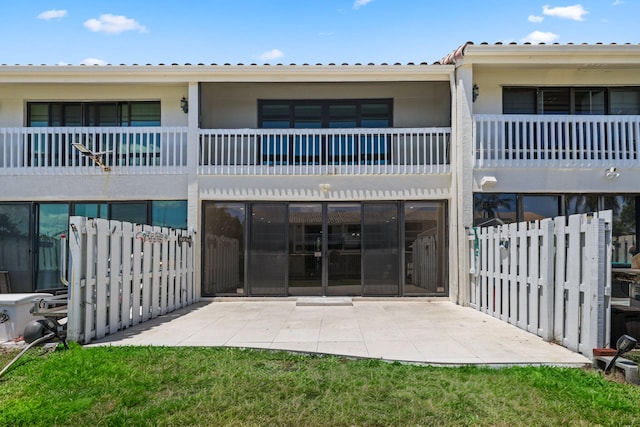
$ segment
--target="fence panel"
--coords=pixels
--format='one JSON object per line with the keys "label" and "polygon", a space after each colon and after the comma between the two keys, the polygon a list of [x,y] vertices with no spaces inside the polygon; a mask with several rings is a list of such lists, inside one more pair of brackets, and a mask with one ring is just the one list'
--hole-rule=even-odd
{"label": "fence panel", "polygon": [[[75,216],[70,218],[70,297],[68,338],[83,343],[100,338],[195,302],[198,294],[194,288],[193,265],[193,250],[190,245],[191,237],[186,231]],[[172,286],[175,276],[180,276],[180,292]],[[171,248],[181,239],[181,247],[179,251]]]}
{"label": "fence panel", "polygon": [[586,214],[523,223],[475,229],[470,241],[470,252],[472,259],[471,282],[474,308],[540,336],[546,340],[555,340],[571,350],[591,357],[593,348],[607,346],[610,317],[610,299],[612,247],[611,229],[612,215],[611,210],[594,214]]}

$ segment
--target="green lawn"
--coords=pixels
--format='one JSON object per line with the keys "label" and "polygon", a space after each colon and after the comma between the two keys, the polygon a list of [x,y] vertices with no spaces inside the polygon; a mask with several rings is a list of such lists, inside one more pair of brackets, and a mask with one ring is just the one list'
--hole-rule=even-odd
{"label": "green lawn", "polygon": [[[219,348],[108,347],[86,349],[74,344],[70,350],[41,355],[38,349],[32,349],[0,379],[0,425],[139,426],[149,425],[310,426],[435,426],[449,425],[522,426],[640,425],[640,388],[605,378],[598,371],[542,367],[494,369],[473,367],[451,368],[406,365],[375,360],[350,360],[339,357],[297,355],[288,353]],[[0,353],[0,367],[4,367],[13,356]]]}

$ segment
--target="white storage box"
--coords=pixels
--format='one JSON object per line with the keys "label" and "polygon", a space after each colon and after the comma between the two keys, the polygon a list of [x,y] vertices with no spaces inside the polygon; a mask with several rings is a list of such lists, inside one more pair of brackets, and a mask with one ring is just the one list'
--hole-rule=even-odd
{"label": "white storage box", "polygon": [[30,321],[43,318],[40,316],[34,316],[29,312],[33,305],[33,301],[38,299],[52,296],[51,294],[45,293],[15,293],[13,294],[0,294],[0,342],[13,340],[23,335],[24,329]]}

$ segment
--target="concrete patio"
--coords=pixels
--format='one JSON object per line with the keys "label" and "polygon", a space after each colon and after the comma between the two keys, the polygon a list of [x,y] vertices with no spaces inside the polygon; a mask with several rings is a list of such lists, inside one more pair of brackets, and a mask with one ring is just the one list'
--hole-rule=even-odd
{"label": "concrete patio", "polygon": [[582,366],[592,363],[589,359],[468,307],[462,307],[445,300],[406,299],[386,300],[355,298],[228,299],[222,298],[201,302],[94,342],[89,345],[218,346],[285,350],[308,353],[318,353],[440,365],[459,365],[468,364],[498,366],[519,365],[541,365]]}

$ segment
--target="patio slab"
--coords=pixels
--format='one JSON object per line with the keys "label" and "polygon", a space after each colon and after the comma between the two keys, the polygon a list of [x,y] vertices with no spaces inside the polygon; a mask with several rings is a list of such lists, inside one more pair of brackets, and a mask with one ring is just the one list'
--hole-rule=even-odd
{"label": "patio slab", "polygon": [[468,307],[463,307],[444,300],[395,299],[391,300],[353,299],[352,304],[315,304],[307,298],[302,306],[293,298],[264,300],[223,298],[204,301],[93,342],[88,346],[129,345],[177,346],[219,346],[281,350],[338,355],[359,358],[369,358],[438,365],[479,365],[498,366],[521,365],[554,365],[579,367],[592,364],[588,358]]}

